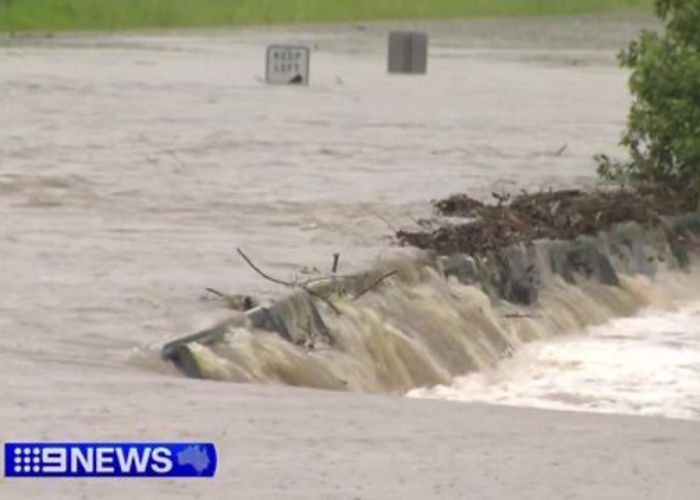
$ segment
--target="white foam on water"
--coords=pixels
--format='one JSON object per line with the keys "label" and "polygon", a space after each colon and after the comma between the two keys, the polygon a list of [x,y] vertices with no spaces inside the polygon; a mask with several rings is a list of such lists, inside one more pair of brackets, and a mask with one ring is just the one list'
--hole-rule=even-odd
{"label": "white foam on water", "polygon": [[416,389],[407,394],[411,397],[482,402],[553,409],[643,415],[700,420],[700,302],[694,302],[673,311],[650,309],[635,317],[614,320],[576,335],[568,335],[526,345],[511,358],[505,360],[492,370],[456,378],[450,386]]}

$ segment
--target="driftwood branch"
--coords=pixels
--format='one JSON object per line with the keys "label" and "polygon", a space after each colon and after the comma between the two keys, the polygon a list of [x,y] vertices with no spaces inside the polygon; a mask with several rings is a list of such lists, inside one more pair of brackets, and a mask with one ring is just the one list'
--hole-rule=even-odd
{"label": "driftwood branch", "polygon": [[246,254],[238,247],[237,251],[241,257],[245,260],[248,265],[261,276],[271,282],[291,288],[300,288],[306,292],[309,295],[319,299],[326,303],[336,314],[341,314],[340,310],[326,297],[308,287],[309,284],[315,281],[319,281],[323,279],[333,279],[331,278],[315,278],[303,283],[296,283],[282,280],[274,277],[266,273],[256,266]]}
{"label": "driftwood branch", "polygon": [[224,293],[212,288],[206,287],[208,288],[205,288],[206,291],[218,297],[222,298],[226,298],[227,296],[228,295]]}
{"label": "driftwood branch", "polygon": [[340,315],[341,311],[337,307],[331,300],[324,296],[305,286],[301,284],[301,288],[308,294],[321,300],[327,304],[336,314]]}
{"label": "driftwood branch", "polygon": [[339,279],[350,279],[354,277],[351,275],[335,275],[333,276],[322,276],[309,279],[304,281],[299,285],[307,286],[316,283],[324,281],[331,281]]}
{"label": "driftwood branch", "polygon": [[[341,314],[341,312],[335,304],[327,297],[308,287],[313,283],[329,280],[335,280],[341,278],[349,279],[354,277],[349,275],[341,276],[336,275],[312,278],[301,283],[297,283],[283,280],[275,277],[263,271],[257,266],[252,261],[240,248],[237,248],[237,252],[254,271],[267,280],[277,284],[291,288],[302,288],[307,294],[324,302],[337,314]],[[398,273],[397,269],[384,274],[374,281],[368,286],[356,293],[353,300],[357,300],[361,297],[381,284],[382,282]],[[206,289],[210,292],[221,297],[226,297],[226,295],[213,289]],[[337,265],[339,254],[334,254],[333,270],[337,270]]]}
{"label": "driftwood branch", "polygon": [[354,300],[357,300],[368,292],[375,288],[385,280],[394,275],[398,273],[397,269],[387,273],[383,275],[379,278],[373,282],[367,287],[362,290],[355,295]]}
{"label": "driftwood branch", "polygon": [[285,286],[289,287],[293,287],[295,283],[285,281],[271,276],[267,274],[257,267],[247,256],[240,248],[237,248],[237,251],[240,255],[246,262],[249,266],[261,276],[271,282]]}

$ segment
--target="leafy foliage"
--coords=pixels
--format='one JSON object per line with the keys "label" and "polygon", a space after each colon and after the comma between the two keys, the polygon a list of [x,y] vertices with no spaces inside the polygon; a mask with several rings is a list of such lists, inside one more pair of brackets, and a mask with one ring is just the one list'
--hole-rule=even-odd
{"label": "leafy foliage", "polygon": [[631,70],[629,85],[633,99],[621,144],[631,152],[631,160],[625,163],[616,162],[604,155],[599,155],[598,173],[606,179],[625,179],[661,183],[678,190],[690,189],[696,194],[700,193],[700,0],[655,0],[655,12],[664,24],[664,32],[660,34],[646,31],[618,55],[620,65]]}

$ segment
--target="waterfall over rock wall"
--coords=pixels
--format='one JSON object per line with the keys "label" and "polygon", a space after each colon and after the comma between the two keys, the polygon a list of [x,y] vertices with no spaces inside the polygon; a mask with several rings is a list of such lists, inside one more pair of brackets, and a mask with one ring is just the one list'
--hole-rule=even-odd
{"label": "waterfall over rock wall", "polygon": [[[300,289],[268,306],[262,306],[235,316],[204,331],[168,342],[162,349],[162,355],[190,377],[243,382],[276,383],[319,388],[401,393],[417,387],[448,383],[453,377],[492,366],[515,351],[522,343],[574,331],[618,317],[630,315],[653,302],[654,280],[662,273],[690,273],[699,248],[700,214],[692,214],[664,219],[654,227],[643,227],[635,223],[621,224],[595,237],[581,237],[573,241],[542,240],[510,247],[483,255],[456,255],[438,257],[424,253],[416,257],[387,259],[367,273],[311,285],[312,294]],[[353,298],[390,271],[396,273],[356,299]]]}

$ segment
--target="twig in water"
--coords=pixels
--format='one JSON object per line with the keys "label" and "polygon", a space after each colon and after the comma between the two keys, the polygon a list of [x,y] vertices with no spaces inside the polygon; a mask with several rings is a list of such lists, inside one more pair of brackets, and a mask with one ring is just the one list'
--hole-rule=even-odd
{"label": "twig in water", "polygon": [[541,316],[537,315],[527,314],[517,313],[513,313],[511,314],[504,314],[503,317],[508,318],[538,318]]}
{"label": "twig in water", "polygon": [[205,288],[206,291],[212,294],[221,298],[227,298],[227,295],[225,294],[224,293],[212,288]]}
{"label": "twig in water", "polygon": [[355,276],[349,275],[335,275],[333,276],[322,276],[308,279],[300,284],[300,286],[307,286],[314,283],[331,280],[342,279],[350,279]]}
{"label": "twig in water", "polygon": [[332,272],[334,275],[337,271],[338,265],[339,263],[340,253],[334,253],[333,258]]}
{"label": "twig in water", "polygon": [[362,290],[355,295],[354,300],[357,300],[365,294],[370,291],[381,283],[385,280],[394,275],[398,273],[397,269],[385,274],[376,280],[371,284],[367,287]]}
{"label": "twig in water", "polygon": [[336,314],[340,315],[341,311],[328,298],[314,291],[303,285],[300,287],[310,295],[315,297],[325,302]]}
{"label": "twig in water", "polygon": [[[341,313],[339,309],[326,297],[311,289],[306,285],[314,281],[318,281],[320,278],[315,278],[299,284],[282,280],[274,277],[266,273],[256,266],[240,248],[237,248],[237,251],[250,267],[258,273],[262,277],[274,283],[293,288],[298,287],[304,290],[309,295],[317,298],[325,302],[337,314]],[[331,279],[329,278],[321,278],[324,279]]]}
{"label": "twig in water", "polygon": [[294,287],[294,283],[281,280],[277,278],[271,276],[267,274],[258,268],[247,256],[240,248],[237,248],[237,251],[250,267],[254,270],[260,275],[264,278],[274,283],[289,287]]}

